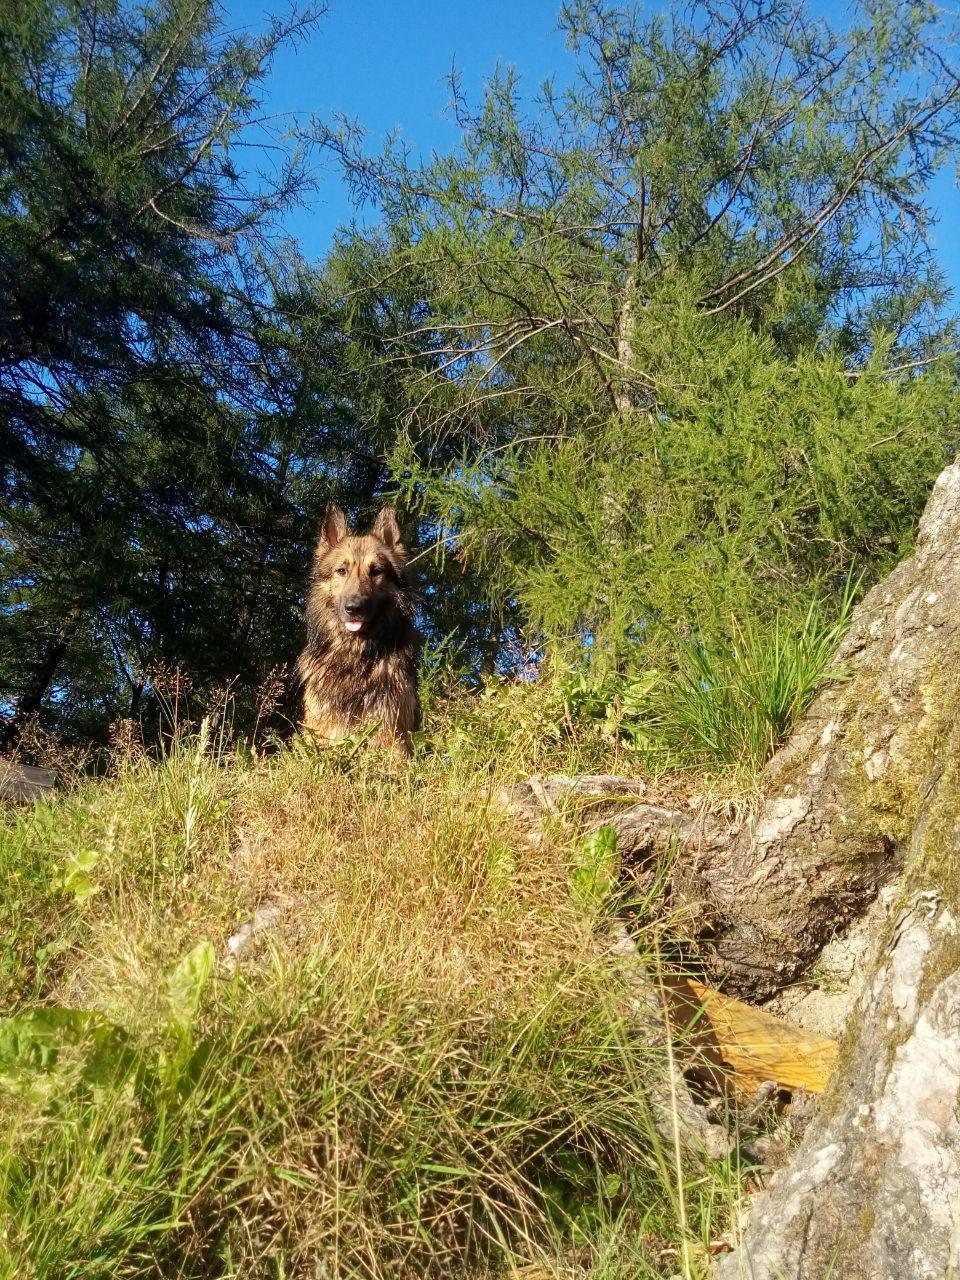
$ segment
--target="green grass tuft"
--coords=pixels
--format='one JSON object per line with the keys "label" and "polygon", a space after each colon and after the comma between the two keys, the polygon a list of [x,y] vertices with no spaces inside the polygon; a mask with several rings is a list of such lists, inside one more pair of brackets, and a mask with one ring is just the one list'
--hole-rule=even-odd
{"label": "green grass tuft", "polygon": [[656,772],[667,770],[746,771],[757,773],[780,746],[825,680],[843,678],[843,670],[832,661],[849,621],[854,592],[848,589],[838,616],[829,616],[819,600],[812,601],[799,625],[777,619],[770,625],[751,620],[732,626],[733,641],[720,648],[700,641],[677,646],[677,662],[671,672],[646,671],[629,676],[574,673],[560,683],[567,719],[581,728],[593,726],[596,738],[621,745],[634,764]]}
{"label": "green grass tuft", "polygon": [[798,629],[777,621],[765,628],[752,621],[735,628],[734,644],[722,651],[691,645],[684,651],[679,670],[662,693],[657,738],[671,761],[717,768],[732,765],[759,770],[780,746],[826,679],[842,677],[842,671],[830,664],[848,624],[851,604],[849,596],[837,618],[826,619],[817,602],[812,603]]}

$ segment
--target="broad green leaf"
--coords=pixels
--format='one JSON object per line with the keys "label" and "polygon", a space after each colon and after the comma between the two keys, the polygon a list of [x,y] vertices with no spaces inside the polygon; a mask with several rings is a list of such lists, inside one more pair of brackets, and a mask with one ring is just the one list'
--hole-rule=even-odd
{"label": "broad green leaf", "polygon": [[81,904],[85,902],[97,892],[98,888],[90,875],[100,861],[100,852],[93,850],[81,850],[71,856],[66,863],[59,885],[63,892],[70,894]]}
{"label": "broad green leaf", "polygon": [[128,1033],[96,1011],[59,1008],[38,1008],[0,1021],[0,1081],[17,1091],[28,1084],[32,1077],[53,1071],[60,1063],[64,1049],[80,1048],[83,1059],[81,1078],[89,1084],[105,1084],[134,1069],[136,1058],[129,1046]]}
{"label": "broad green leaf", "polygon": [[604,825],[588,835],[581,843],[578,853],[578,859],[571,873],[571,894],[576,904],[589,911],[599,910],[608,896],[616,878],[618,864],[616,831],[610,826]]}
{"label": "broad green leaf", "polygon": [[206,939],[199,943],[180,960],[168,978],[167,991],[171,1020],[180,1032],[189,1032],[195,1023],[201,995],[214,967],[215,953],[212,944]]}

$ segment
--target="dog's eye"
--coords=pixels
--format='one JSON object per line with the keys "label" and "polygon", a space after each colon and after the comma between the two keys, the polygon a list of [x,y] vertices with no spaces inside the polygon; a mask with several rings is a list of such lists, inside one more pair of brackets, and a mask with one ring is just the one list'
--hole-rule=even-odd
{"label": "dog's eye", "polygon": [[342,565],[335,570],[337,576],[342,577],[346,577],[348,572],[347,567]]}
{"label": "dog's eye", "polygon": [[369,577],[374,578],[381,576],[383,571],[381,567],[377,565],[372,565],[369,569]]}

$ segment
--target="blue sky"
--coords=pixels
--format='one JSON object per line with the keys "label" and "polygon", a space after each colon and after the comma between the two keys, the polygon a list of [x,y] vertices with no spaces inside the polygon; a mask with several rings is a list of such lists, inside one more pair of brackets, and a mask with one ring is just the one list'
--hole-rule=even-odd
{"label": "blue sky", "polygon": [[[415,152],[449,149],[457,139],[456,127],[446,110],[448,95],[445,80],[455,64],[470,97],[476,101],[484,81],[499,61],[517,67],[530,94],[550,74],[562,79],[570,72],[571,57],[555,24],[560,0],[467,0],[456,5],[427,0],[330,0],[330,8],[311,40],[297,51],[285,51],[278,59],[266,91],[265,107],[278,120],[308,119],[312,113],[329,120],[338,111],[359,122],[369,131],[372,147],[397,127]],[[335,229],[354,215],[345,188],[333,165],[326,164],[311,208],[290,213],[285,228],[299,239],[308,258],[317,260],[327,252]],[[941,172],[932,195],[941,222],[933,233],[938,255],[955,292],[955,307],[960,294],[960,201],[954,172]],[[224,0],[229,22],[234,26],[260,28],[269,5],[262,0]],[[826,9],[828,4],[817,0],[812,7]]]}
{"label": "blue sky", "polygon": [[[446,108],[449,98],[446,80],[455,65],[471,98],[476,98],[498,61],[516,65],[531,91],[549,75],[570,69],[570,56],[555,23],[560,0],[472,0],[456,5],[441,5],[432,0],[330,0],[330,8],[311,40],[297,51],[281,53],[267,87],[267,110],[306,120],[313,113],[327,120],[341,112],[369,130],[372,147],[397,128],[417,153],[449,149],[457,140],[457,130]],[[334,229],[353,216],[346,190],[333,166],[326,166],[313,208],[294,213],[286,223],[311,258],[320,258],[329,246]],[[266,7],[263,0],[224,0],[229,22],[259,29]]]}

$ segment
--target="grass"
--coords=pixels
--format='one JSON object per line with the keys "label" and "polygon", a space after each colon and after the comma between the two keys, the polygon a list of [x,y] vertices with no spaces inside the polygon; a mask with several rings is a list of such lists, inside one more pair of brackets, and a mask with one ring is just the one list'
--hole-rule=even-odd
{"label": "grass", "polygon": [[699,641],[677,645],[676,664],[670,672],[643,671],[636,675],[595,677],[581,672],[567,677],[562,687],[567,714],[580,726],[592,724],[603,739],[622,744],[634,763],[649,771],[705,770],[712,773],[735,772],[756,775],[784,741],[825,680],[844,677],[834,662],[835,653],[849,623],[856,584],[850,584],[837,617],[827,615],[820,601],[813,599],[799,625],[776,618],[771,625],[750,618],[732,626],[733,639],[723,646]]}
{"label": "grass", "polygon": [[[601,835],[583,843],[559,821],[537,842],[496,800],[501,787],[530,772],[688,769],[753,778],[815,695],[846,624],[850,604],[833,623],[813,605],[800,629],[743,627],[725,652],[691,647],[669,678],[650,673],[614,692],[590,679],[491,682],[478,696],[431,697],[431,734],[416,762],[388,765],[354,746],[318,753],[295,742],[265,758],[182,732],[157,762],[131,747],[117,755],[111,777],[84,781],[29,808],[0,812],[0,1104],[0,1280],[231,1280],[380,1280],[431,1277],[626,1280],[705,1276],[711,1247],[732,1219],[740,1184],[736,1167],[707,1162],[680,1131],[655,1120],[651,1097],[664,1078],[663,1053],[631,1022],[628,986],[604,940],[617,851]],[[234,962],[226,941],[267,905],[271,919]],[[660,962],[654,933],[638,939],[652,972]]]}
{"label": "grass", "polygon": [[838,617],[826,618],[816,601],[811,603],[799,628],[776,621],[769,627],[748,621],[735,628],[735,642],[725,651],[690,645],[684,652],[679,670],[662,697],[663,706],[658,727],[660,739],[672,760],[717,767],[740,766],[759,771],[781,744],[825,680],[842,676],[841,670],[830,666],[849,621],[853,595],[849,592]]}
{"label": "grass", "polygon": [[[160,762],[125,756],[110,780],[89,781],[27,810],[10,810],[0,820],[0,871],[8,889],[2,906],[0,1088],[6,1122],[0,1133],[0,1272],[1,1280],[303,1278],[582,1276],[603,1280],[701,1274],[708,1244],[735,1200],[735,1175],[658,1136],[648,1098],[663,1062],[631,1024],[623,981],[603,943],[602,899],[582,891],[582,855],[560,827],[538,844],[492,798],[521,769],[536,730],[522,715],[512,722],[480,706],[500,735],[480,761],[475,723],[450,735],[445,749],[385,773],[373,757],[291,747],[263,760],[183,737]],[[237,965],[227,964],[226,940],[266,902],[279,912],[275,926],[254,935]]]}

